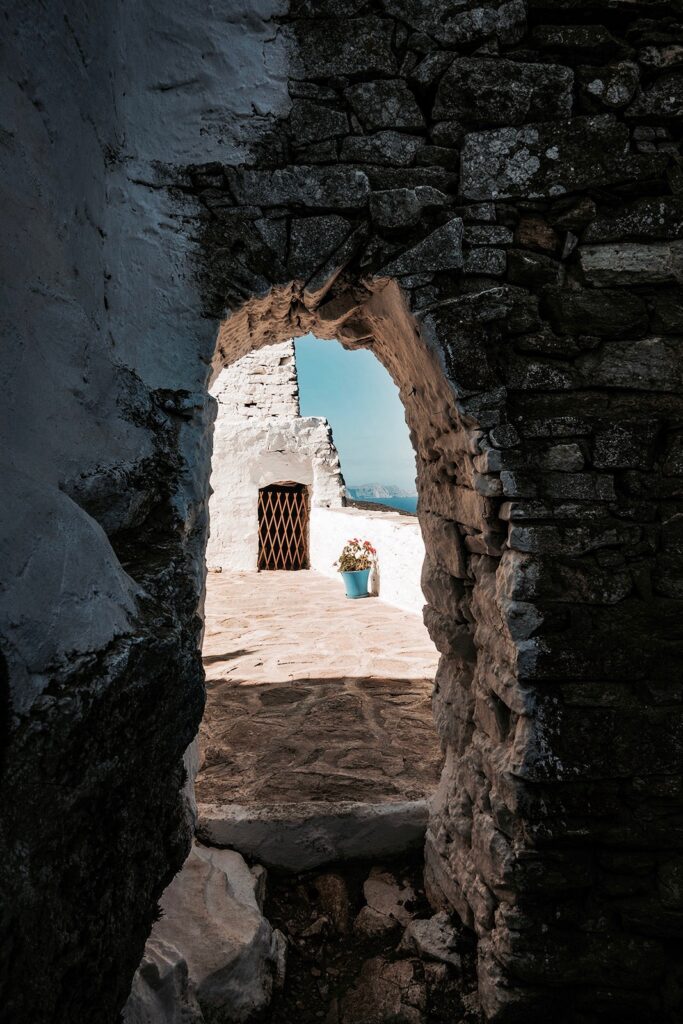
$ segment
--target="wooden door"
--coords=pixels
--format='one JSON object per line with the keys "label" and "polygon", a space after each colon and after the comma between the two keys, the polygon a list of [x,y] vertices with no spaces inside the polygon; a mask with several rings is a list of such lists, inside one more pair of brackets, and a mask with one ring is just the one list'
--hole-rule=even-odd
{"label": "wooden door", "polygon": [[259,490],[258,507],[259,539],[258,570],[298,570],[308,567],[308,491],[306,485],[290,482],[270,485]]}

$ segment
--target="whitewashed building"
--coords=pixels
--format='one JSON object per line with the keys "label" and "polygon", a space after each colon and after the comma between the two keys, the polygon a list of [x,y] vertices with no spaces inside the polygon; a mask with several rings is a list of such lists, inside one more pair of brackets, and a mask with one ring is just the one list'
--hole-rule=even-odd
{"label": "whitewashed building", "polygon": [[208,567],[238,570],[265,568],[309,568],[309,528],[311,508],[341,508],[344,502],[344,482],[329,423],[322,417],[301,417],[294,345],[292,340],[250,353],[221,371],[210,391],[218,403],[212,463],[210,511],[210,537],[207,552]]}
{"label": "whitewashed building", "polygon": [[336,576],[335,562],[345,542],[352,536],[369,539],[378,552],[378,566],[371,579],[371,591],[389,603],[407,611],[420,612],[424,603],[419,579],[425,550],[417,518],[390,510],[380,511],[347,506],[343,476],[330,425],[324,417],[301,417],[294,344],[292,340],[250,353],[221,371],[210,391],[218,402],[211,475],[210,530],[207,558],[208,567],[236,571],[310,568],[330,576]]}

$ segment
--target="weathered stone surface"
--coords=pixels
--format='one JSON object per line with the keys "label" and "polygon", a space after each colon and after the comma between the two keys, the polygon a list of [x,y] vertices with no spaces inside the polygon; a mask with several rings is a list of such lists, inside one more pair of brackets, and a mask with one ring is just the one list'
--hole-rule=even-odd
{"label": "weathered stone surface", "polygon": [[637,64],[624,61],[602,68],[585,67],[579,69],[578,76],[580,88],[586,100],[589,109],[602,108],[614,110],[625,107],[633,97],[639,82],[639,73]]}
{"label": "weathered stone surface", "polygon": [[513,234],[511,229],[501,225],[474,225],[465,229],[464,240],[470,245],[506,245],[511,243],[513,239]]}
{"label": "weathered stone surface", "polygon": [[270,171],[248,170],[231,170],[228,175],[231,190],[237,202],[255,204],[266,207],[277,206],[288,203],[310,207],[327,207],[356,208],[365,205],[370,190],[366,175],[361,170],[339,167],[324,168],[297,166]]}
{"label": "weathered stone surface", "polygon": [[566,24],[568,25],[539,25],[533,29],[532,38],[542,48],[566,55],[597,58],[611,57],[619,53],[623,46],[604,25]]}
{"label": "weathered stone surface", "polygon": [[350,930],[351,924],[351,905],[348,887],[344,878],[338,873],[329,873],[316,875],[315,884],[321,906],[337,932],[344,934]]}
{"label": "weathered stone surface", "polygon": [[672,339],[652,337],[635,341],[607,344],[597,352],[586,355],[579,360],[582,376],[586,383],[606,387],[629,387],[634,385],[644,390],[677,392],[683,381],[683,371],[680,365],[680,350],[678,342]]}
{"label": "weathered stone surface", "polygon": [[461,218],[453,217],[444,225],[433,232],[415,246],[389,262],[381,269],[380,274],[398,276],[409,274],[418,274],[445,269],[459,269],[463,262],[462,248],[463,226]]}
{"label": "weathered stone surface", "polygon": [[595,467],[599,469],[618,468],[633,468],[648,469],[652,464],[654,453],[654,443],[659,431],[659,423],[641,419],[632,421],[620,421],[605,424],[596,432],[592,460]]}
{"label": "weathered stone surface", "polygon": [[600,287],[620,286],[625,287],[636,284],[663,284],[683,281],[683,242],[651,244],[623,243],[608,245],[582,246],[579,250],[579,261],[587,283]]}
{"label": "weathered stone surface", "polygon": [[536,198],[558,196],[575,189],[603,185],[611,181],[628,181],[641,175],[638,159],[628,154],[628,132],[608,114],[595,117],[578,117],[569,121],[530,124],[518,129],[506,128],[467,135],[463,146],[461,179],[463,193],[467,199],[501,199],[515,197]]}
{"label": "weathered stone surface", "polygon": [[293,277],[300,277],[306,280],[316,271],[339,249],[350,234],[353,226],[348,220],[336,215],[303,217],[292,220],[290,232],[291,236],[288,263],[288,268]]}
{"label": "weathered stone surface", "polygon": [[359,935],[372,938],[386,935],[401,928],[400,922],[394,917],[381,913],[366,905],[360,910],[353,923],[353,930]]}
{"label": "weathered stone surface", "polygon": [[670,333],[683,332],[683,296],[679,287],[675,289],[660,289],[652,296],[653,320],[653,328],[657,331],[663,333]]}
{"label": "weathered stone surface", "polygon": [[534,253],[519,249],[508,251],[507,258],[508,278],[513,284],[540,289],[546,285],[555,285],[559,283],[560,267],[558,262],[540,253]]}
{"label": "weathered stone surface", "polygon": [[683,237],[683,199],[675,197],[664,196],[651,199],[642,199],[623,207],[612,213],[606,211],[588,225],[582,237],[582,242],[603,242],[634,239],[652,240],[667,239],[675,239]]}
{"label": "weathered stone surface", "polygon": [[370,211],[373,222],[379,227],[391,229],[412,227],[420,223],[423,210],[431,208],[438,208],[448,205],[450,198],[437,189],[426,186],[418,186],[412,189],[402,188],[373,192],[370,198]]}
{"label": "weathered stone surface", "polygon": [[464,256],[463,269],[464,273],[469,274],[486,275],[499,278],[505,274],[507,264],[505,250],[486,247],[469,250]]}
{"label": "weathered stone surface", "polygon": [[457,951],[458,933],[451,923],[448,914],[443,911],[426,920],[415,919],[406,927],[401,943],[401,947],[414,952],[420,957],[434,960],[447,964],[459,972],[461,965],[461,959]]}
{"label": "weathered stone surface", "polygon": [[132,988],[123,1012],[123,1024],[205,1024],[205,1019],[197,999],[195,989],[188,976],[187,962],[177,948],[159,939],[154,940],[150,938],[145,949],[144,957],[133,980]]}
{"label": "weathered stone surface", "polygon": [[347,134],[349,127],[347,112],[303,99],[293,103],[290,118],[293,133],[298,145],[316,142]]}
{"label": "weathered stone surface", "polygon": [[395,920],[405,926],[409,924],[414,915],[415,894],[410,886],[402,885],[394,875],[379,868],[373,868],[363,887],[363,892],[367,905],[377,913]]}
{"label": "weathered stone surface", "polygon": [[411,164],[423,143],[421,138],[394,131],[381,131],[369,136],[349,136],[343,140],[341,151],[341,157],[342,161],[395,166],[407,166]]}
{"label": "weathered stone surface", "polygon": [[474,58],[460,58],[455,60],[440,80],[432,116],[438,120],[454,119],[482,125],[511,125],[553,117],[566,117],[571,115],[573,74],[570,68],[503,60],[494,61]]}
{"label": "weathered stone surface", "polygon": [[351,87],[346,94],[353,110],[364,129],[369,132],[385,129],[399,129],[421,131],[424,127],[424,119],[413,94],[402,79],[395,79],[359,83]]}
{"label": "weathered stone surface", "polygon": [[640,93],[626,111],[626,116],[635,120],[647,119],[654,117],[658,120],[680,119],[683,115],[683,76],[679,73],[671,73],[660,77],[650,86]]}
{"label": "weathered stone surface", "polygon": [[366,961],[356,984],[342,999],[339,1015],[340,1024],[424,1024],[427,1004],[426,987],[417,970],[417,961],[403,960],[392,963],[381,956]]}
{"label": "weathered stone surface", "polygon": [[396,71],[396,60],[391,43],[393,27],[387,20],[373,17],[352,18],[332,22],[316,18],[309,21],[303,20],[296,23],[297,47],[294,53],[292,71],[294,78],[324,78],[337,75],[343,76],[360,72],[383,76],[390,75]]}
{"label": "weathered stone surface", "polygon": [[441,44],[450,45],[479,42],[493,37],[505,43],[517,42],[523,35],[526,21],[526,11],[524,5],[516,0],[496,0],[484,3],[477,0],[467,0],[462,10],[455,10],[448,0],[390,0],[387,9],[389,13],[406,22],[419,32],[426,33]]}
{"label": "weathered stone surface", "polygon": [[603,289],[598,291],[588,289],[546,288],[543,293],[542,308],[557,334],[592,334],[610,337],[630,337],[643,333],[647,327],[647,316],[644,302],[638,296],[616,290]]}
{"label": "weathered stone surface", "polygon": [[174,1024],[182,1019],[197,1024],[243,1024],[260,1014],[269,1002],[272,990],[278,940],[262,913],[256,897],[257,880],[240,855],[229,850],[215,850],[195,844],[181,871],[165,891],[161,900],[162,917],[154,925],[124,1013],[125,1024]]}

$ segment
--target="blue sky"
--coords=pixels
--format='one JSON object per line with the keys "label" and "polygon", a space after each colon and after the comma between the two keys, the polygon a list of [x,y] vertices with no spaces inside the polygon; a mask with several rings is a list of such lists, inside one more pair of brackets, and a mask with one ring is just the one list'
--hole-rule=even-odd
{"label": "blue sky", "polygon": [[370,483],[393,484],[415,493],[415,466],[414,455],[398,391],[386,370],[372,353],[366,350],[347,351],[337,341],[322,341],[308,335],[296,340],[296,355],[300,392],[301,415],[306,416],[325,416],[331,424],[346,483],[351,487]]}

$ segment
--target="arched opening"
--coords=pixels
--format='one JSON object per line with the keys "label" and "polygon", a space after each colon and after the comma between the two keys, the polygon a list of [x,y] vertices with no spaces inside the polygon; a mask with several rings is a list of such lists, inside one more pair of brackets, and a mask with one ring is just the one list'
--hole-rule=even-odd
{"label": "arched opening", "polygon": [[[249,649],[257,630],[251,621],[237,633],[210,634],[206,660],[209,690],[203,737],[204,758],[198,779],[199,838],[206,847],[232,848],[277,872],[318,871],[360,862],[371,872],[383,872],[383,861],[412,849],[425,850],[427,862],[418,876],[431,904],[423,903],[422,915],[453,905],[454,892],[444,893],[441,810],[450,793],[451,774],[438,786],[443,757],[429,704],[443,724],[459,692],[465,692],[472,678],[475,649],[472,637],[471,595],[473,580],[465,536],[470,537],[475,560],[493,531],[476,517],[474,501],[464,524],[459,510],[450,504],[450,490],[471,477],[471,442],[437,358],[408,310],[398,285],[384,280],[351,292],[345,284],[327,296],[322,317],[316,304],[309,309],[300,285],[272,289],[266,297],[252,299],[225,321],[219,334],[212,392],[218,399],[217,445],[225,443],[221,404],[227,406],[226,385],[231,369],[263,361],[270,350],[276,358],[292,336],[308,331],[322,339],[335,338],[349,349],[364,347],[380,360],[398,387],[415,453],[425,553],[421,584],[430,606],[425,619],[441,660],[437,672],[435,657],[419,688],[399,674],[380,679],[343,664],[340,679],[309,670],[307,675],[278,630],[282,620],[298,645],[293,619],[316,621],[320,665],[324,663],[326,597],[312,592],[318,608],[307,605],[305,590],[276,594],[277,609],[271,609],[265,586],[274,594],[270,579],[231,589],[230,568],[225,563],[215,583],[228,600],[216,615],[210,576],[209,623],[239,621],[266,606],[268,619],[256,624],[270,636],[270,656],[286,665],[289,676],[280,681],[244,672],[249,656],[263,664],[262,650]],[[304,496],[306,484],[293,475],[284,481],[268,450],[254,458],[248,476],[259,485],[258,568],[297,568],[282,558],[282,540],[292,541],[282,519]],[[368,638],[369,624],[351,620],[332,640],[342,652],[354,631]],[[380,661],[388,662],[391,646],[406,643],[398,629],[386,641]],[[239,394],[251,420],[257,418],[248,387]],[[278,466],[293,457],[279,431]],[[379,915],[369,904],[354,907],[353,916]],[[369,715],[384,728],[368,729],[364,721]],[[486,542],[474,539],[486,530]],[[209,540],[210,563],[216,559]],[[304,758],[298,756],[302,738]]]}
{"label": "arched opening", "polygon": [[[438,655],[421,618],[424,601],[421,585],[425,548],[417,518],[379,507],[366,509],[346,497],[339,459],[329,424],[319,417],[300,417],[298,382],[291,335],[300,325],[295,303],[282,323],[272,319],[266,338],[245,337],[217,369],[211,391],[218,403],[213,460],[205,653],[209,688],[202,749],[209,752],[199,775],[200,834],[205,841],[231,844],[271,866],[294,865],[296,858],[282,843],[274,856],[270,837],[264,849],[253,836],[264,832],[269,800],[291,805],[269,826],[274,836],[291,817],[310,816],[309,830],[322,829],[319,816],[334,817],[324,806],[347,800],[346,823],[306,862],[310,865],[381,851],[393,854],[423,844],[429,802],[436,789],[442,756],[430,709]],[[261,507],[259,534],[269,551],[259,550],[258,568],[288,569],[291,562],[273,557],[283,516],[306,485],[310,498],[310,566],[316,578],[297,583],[284,579],[254,579],[255,561],[235,559],[225,520],[227,507],[241,517],[240,488],[247,489],[242,535],[249,535],[254,498]],[[366,537],[379,552],[368,585],[381,604],[358,611],[346,601],[336,562],[348,536]],[[274,755],[281,778],[271,786],[267,744],[280,741],[244,701],[256,684],[266,687],[268,713],[287,734],[300,709],[293,683],[304,695],[314,682],[321,696],[302,733],[305,739]],[[242,772],[230,752],[229,731],[222,726],[224,701],[234,719],[238,708],[255,732],[249,759],[259,763],[258,774]],[[338,840],[337,833],[358,831],[358,821],[370,811],[379,815],[377,827],[364,826],[365,839]],[[378,365],[374,383],[382,381],[401,411],[401,398],[385,368]],[[339,345],[322,324],[313,343],[321,349]],[[280,487],[284,466],[307,484]],[[325,694],[329,692],[339,704],[338,721],[329,720]],[[407,472],[414,481],[415,452],[406,433]],[[368,338],[364,355],[374,363],[377,357]],[[333,731],[327,751],[319,746],[328,729]],[[237,451],[242,477],[229,465]],[[361,357],[347,341],[349,363]],[[267,687],[281,686],[281,698]],[[401,725],[400,701],[406,701]],[[297,762],[297,777],[288,771]]]}

